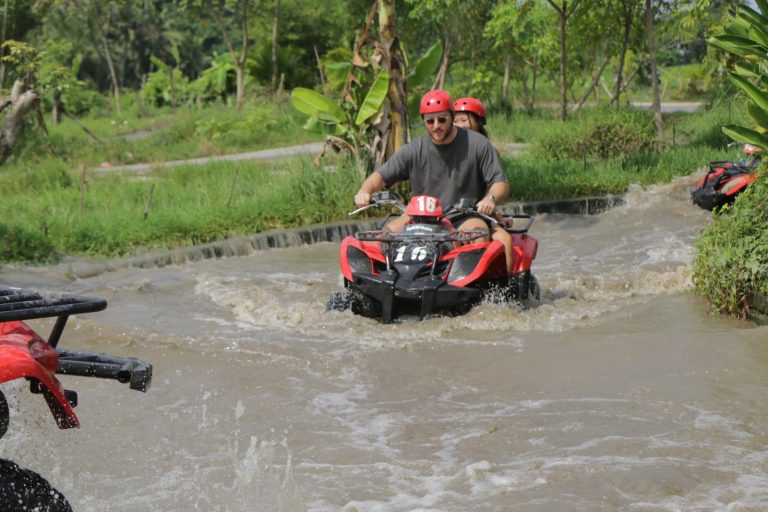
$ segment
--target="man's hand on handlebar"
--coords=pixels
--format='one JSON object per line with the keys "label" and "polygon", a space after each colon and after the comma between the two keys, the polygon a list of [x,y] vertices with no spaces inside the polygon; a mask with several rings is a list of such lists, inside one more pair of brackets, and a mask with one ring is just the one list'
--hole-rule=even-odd
{"label": "man's hand on handlebar", "polygon": [[479,213],[490,216],[494,215],[496,208],[496,204],[494,200],[487,196],[479,201],[476,205],[476,211]]}
{"label": "man's hand on handlebar", "polygon": [[364,192],[358,192],[354,197],[355,204],[358,208],[369,205],[371,201],[372,194]]}

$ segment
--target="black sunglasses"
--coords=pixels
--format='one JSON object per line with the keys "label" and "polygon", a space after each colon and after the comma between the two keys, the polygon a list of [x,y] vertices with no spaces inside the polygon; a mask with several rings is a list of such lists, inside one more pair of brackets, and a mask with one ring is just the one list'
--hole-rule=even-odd
{"label": "black sunglasses", "polygon": [[431,117],[428,117],[424,118],[424,122],[428,125],[432,125],[437,121],[438,124],[445,124],[448,120],[449,118],[445,116],[439,116],[435,118]]}

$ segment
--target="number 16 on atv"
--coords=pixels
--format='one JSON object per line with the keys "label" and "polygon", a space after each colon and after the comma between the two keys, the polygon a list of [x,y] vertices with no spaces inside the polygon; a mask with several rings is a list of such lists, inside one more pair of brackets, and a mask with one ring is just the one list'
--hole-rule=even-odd
{"label": "number 16 on atv", "polygon": [[537,252],[538,240],[528,234],[533,218],[526,214],[516,214],[502,219],[502,226],[513,237],[513,267],[508,271],[503,243],[495,240],[488,241],[486,230],[456,230],[450,218],[479,217],[491,224],[499,224],[496,219],[476,212],[473,201],[464,198],[444,211],[437,197],[413,196],[407,207],[388,192],[380,192],[373,195],[371,204],[350,212],[350,217],[371,208],[394,206],[411,218],[401,231],[395,233],[383,228],[371,231],[361,231],[342,240],[340,251],[340,265],[345,290],[332,293],[325,309],[329,311],[351,309],[353,313],[379,319],[385,324],[404,316],[417,316],[422,319],[435,314],[462,315],[486,297],[500,297],[507,301],[526,303],[533,299],[539,299],[539,286],[530,270]]}

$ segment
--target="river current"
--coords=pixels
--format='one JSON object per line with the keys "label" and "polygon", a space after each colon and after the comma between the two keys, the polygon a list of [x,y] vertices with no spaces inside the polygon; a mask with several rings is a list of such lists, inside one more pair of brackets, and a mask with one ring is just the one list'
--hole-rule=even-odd
{"label": "river current", "polygon": [[[464,316],[387,325],[345,313],[325,313],[324,302],[339,285],[338,244],[328,243],[152,268],[122,268],[71,281],[61,267],[1,269],[0,284],[106,298],[108,310],[71,319],[60,347],[138,357],[154,364],[154,387],[144,395],[115,382],[62,376],[63,385],[79,392],[81,429],[58,431],[42,399],[21,385],[3,385],[12,405],[11,431],[0,443],[0,455],[41,473],[68,497],[75,511],[383,512],[400,511],[768,511],[768,328],[714,316],[691,290],[690,266],[694,239],[711,215],[693,205],[688,197],[694,176],[667,185],[629,190],[624,204],[593,216],[537,215],[530,233],[541,242],[534,268],[542,289],[541,303],[529,310],[485,303]],[[47,334],[48,323],[32,323]]]}

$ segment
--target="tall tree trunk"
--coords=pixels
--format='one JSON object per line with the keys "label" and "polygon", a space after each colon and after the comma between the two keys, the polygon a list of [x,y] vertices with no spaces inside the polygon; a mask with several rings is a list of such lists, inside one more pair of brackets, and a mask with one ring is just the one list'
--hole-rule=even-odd
{"label": "tall tree trunk", "polygon": [[[567,55],[566,28],[567,18],[563,12],[560,17],[560,35],[559,40],[560,54],[560,120],[565,121],[567,117],[567,108],[568,104],[567,93]],[[564,9],[567,9],[567,0],[564,0]]]}
{"label": "tall tree trunk", "polygon": [[502,98],[504,101],[508,101],[509,93],[510,76],[511,60],[512,60],[510,55],[507,55],[504,65],[504,69],[502,87]]}
{"label": "tall tree trunk", "polygon": [[52,113],[53,123],[56,125],[60,124],[61,120],[61,115],[64,109],[61,99],[61,91],[57,86],[53,91],[53,102]]}
{"label": "tall tree trunk", "polygon": [[216,10],[215,14],[229,52],[236,69],[236,106],[237,110],[241,110],[244,103],[245,79],[245,63],[248,47],[248,14],[249,0],[243,0],[242,11],[240,20],[242,31],[242,38],[240,51],[239,55],[235,52],[234,47],[222,19]]}
{"label": "tall tree trunk", "polygon": [[31,90],[23,91],[23,82],[17,81],[14,85],[11,95],[10,103],[11,109],[5,116],[0,127],[0,165],[4,164],[11,155],[20,134],[24,125],[24,120],[28,113],[38,104],[39,98],[38,94]]}
{"label": "tall tree trunk", "polygon": [[606,58],[596,74],[595,75],[590,85],[582,97],[574,108],[574,112],[580,109],[586,101],[593,90],[595,90],[604,71],[610,61],[611,56],[609,54]]}
{"label": "tall tree trunk", "polygon": [[451,47],[451,37],[446,34],[444,42],[444,49],[441,63],[433,88],[444,89],[447,74],[450,63]]}
{"label": "tall tree trunk", "polygon": [[389,85],[387,97],[389,102],[389,114],[390,122],[385,145],[384,162],[408,142],[407,100],[404,67],[405,63],[396,33],[396,23],[395,0],[380,0],[379,9],[379,28],[382,50],[381,69],[389,73]]}
{"label": "tall tree trunk", "polygon": [[611,106],[617,106],[622,90],[623,74],[623,70],[629,45],[629,41],[632,23],[632,7],[624,0],[622,9],[623,17],[623,33],[621,51],[620,49],[618,66],[615,74],[614,89],[610,103]]}
{"label": "tall tree trunk", "polygon": [[[6,39],[6,32],[9,0],[5,0],[3,10],[2,33],[1,35],[2,39],[1,43],[4,43]],[[4,56],[5,52],[4,48],[0,48],[0,88],[2,88],[4,81],[6,69],[4,60],[1,59]]]}
{"label": "tall tree trunk", "polygon": [[279,76],[280,72],[278,58],[278,40],[279,32],[280,10],[280,0],[275,0],[275,5],[273,25],[272,36],[272,86],[273,90],[276,90],[279,84]]}
{"label": "tall tree trunk", "polygon": [[102,48],[108,67],[112,84],[116,111],[119,116],[122,112],[121,110],[120,91],[119,83],[106,36],[104,31],[101,31],[99,35],[101,40]]}
{"label": "tall tree trunk", "polygon": [[568,100],[567,95],[568,91],[567,80],[567,33],[566,31],[568,18],[572,15],[581,0],[574,0],[569,10],[568,0],[562,0],[562,7],[555,3],[554,0],[546,0],[557,12],[559,16],[559,28],[560,32],[559,36],[560,56],[560,119],[564,121],[567,117],[567,112]]}
{"label": "tall tree trunk", "polygon": [[530,114],[533,114],[535,110],[536,100],[536,90],[538,74],[538,55],[534,54],[532,62],[532,76],[531,95],[529,111]]}
{"label": "tall tree trunk", "polygon": [[241,19],[243,36],[242,37],[240,57],[236,59],[236,71],[237,89],[236,106],[237,110],[242,110],[244,104],[245,86],[245,63],[248,47],[248,34],[247,30],[248,26],[248,12],[249,0],[243,0],[242,18]]}
{"label": "tall tree trunk", "polygon": [[657,146],[660,151],[663,145],[663,125],[661,109],[661,102],[659,86],[659,81],[653,27],[653,13],[651,0],[645,0],[646,12],[646,27],[649,56],[651,71],[651,77],[653,92],[653,102],[652,107],[654,115],[654,119],[657,135]]}

